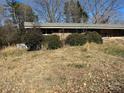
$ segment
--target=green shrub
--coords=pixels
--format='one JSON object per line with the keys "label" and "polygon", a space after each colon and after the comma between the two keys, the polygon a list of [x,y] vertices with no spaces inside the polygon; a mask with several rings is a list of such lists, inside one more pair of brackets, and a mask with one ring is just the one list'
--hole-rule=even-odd
{"label": "green shrub", "polygon": [[7,46],[7,42],[5,38],[1,36],[0,37],[0,49],[4,47],[5,46]]}
{"label": "green shrub", "polygon": [[76,33],[77,34],[72,34],[67,37],[65,41],[65,44],[72,45],[70,46],[75,46],[84,45],[86,42],[86,36],[85,35]]}
{"label": "green shrub", "polygon": [[0,37],[0,50],[2,48],[3,44],[2,43],[2,39]]}
{"label": "green shrub", "polygon": [[41,49],[41,45],[43,40],[43,36],[41,32],[35,31],[30,31],[26,33],[24,37],[24,41],[27,46],[29,51],[37,50]]}
{"label": "green shrub", "polygon": [[87,41],[91,43],[92,42],[99,44],[102,44],[103,42],[102,38],[100,34],[96,32],[87,32],[85,33],[87,40]]}
{"label": "green shrub", "polygon": [[57,49],[63,46],[62,45],[62,44],[59,36],[55,35],[47,35],[49,36],[44,36],[44,46],[48,49]]}

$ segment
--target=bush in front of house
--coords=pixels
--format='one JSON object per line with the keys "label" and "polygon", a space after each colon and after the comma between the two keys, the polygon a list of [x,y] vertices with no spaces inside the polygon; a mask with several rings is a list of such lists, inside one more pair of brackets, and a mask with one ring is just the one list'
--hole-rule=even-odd
{"label": "bush in front of house", "polygon": [[48,49],[57,49],[62,47],[62,43],[59,36],[55,35],[46,35],[48,36],[44,36],[44,46]]}
{"label": "bush in front of house", "polygon": [[2,37],[0,35],[0,49],[4,46],[4,42]]}
{"label": "bush in front of house", "polygon": [[2,47],[7,46],[7,42],[5,37],[5,33],[4,35],[3,30],[0,29],[0,48],[4,48]]}
{"label": "bush in front of house", "polygon": [[68,36],[67,37],[65,41],[65,44],[72,46],[77,46],[84,45],[86,42],[86,36],[84,34],[76,33],[74,34],[72,34]]}
{"label": "bush in front of house", "polygon": [[24,42],[28,48],[28,51],[32,51],[41,49],[41,45],[43,40],[43,36],[41,32],[37,31],[30,31],[26,32],[26,33],[24,37]]}
{"label": "bush in front of house", "polygon": [[9,45],[14,45],[20,43],[21,43],[21,34],[20,36],[19,31],[15,30],[16,31],[12,31],[10,32],[8,37],[6,37],[6,40]]}
{"label": "bush in front of house", "polygon": [[3,47],[2,40],[0,37],[0,49]]}
{"label": "bush in front of house", "polygon": [[0,49],[6,46],[7,46],[7,41],[2,37],[0,37]]}
{"label": "bush in front of house", "polygon": [[19,33],[20,31],[16,28],[11,25],[13,24],[7,24],[1,27],[0,28],[0,37],[2,41],[3,46],[7,46],[14,45],[21,42],[21,38],[20,40],[21,37]]}
{"label": "bush in front of house", "polygon": [[91,43],[91,42],[99,44],[102,44],[103,42],[102,36],[98,33],[96,32],[87,32],[85,33],[87,40],[87,42]]}

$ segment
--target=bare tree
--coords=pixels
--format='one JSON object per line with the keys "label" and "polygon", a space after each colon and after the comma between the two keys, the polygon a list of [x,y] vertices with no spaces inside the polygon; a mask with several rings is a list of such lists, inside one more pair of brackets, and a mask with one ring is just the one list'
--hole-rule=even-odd
{"label": "bare tree", "polygon": [[37,5],[38,4],[40,7],[40,9],[36,9],[42,18],[43,19],[45,20],[43,21],[50,22],[61,22],[62,18],[63,8],[63,4],[65,3],[61,3],[65,0],[37,0],[35,1]]}
{"label": "bare tree", "polygon": [[108,23],[112,20],[110,19],[113,18],[113,16],[117,16],[119,11],[118,11],[121,7],[119,4],[119,0],[82,0],[82,7],[83,5],[86,11],[87,11],[90,16],[91,23],[96,23],[94,24],[99,23]]}

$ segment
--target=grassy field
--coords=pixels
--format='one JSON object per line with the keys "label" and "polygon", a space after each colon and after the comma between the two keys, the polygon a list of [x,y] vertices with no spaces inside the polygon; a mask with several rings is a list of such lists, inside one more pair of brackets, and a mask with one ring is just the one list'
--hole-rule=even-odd
{"label": "grassy field", "polygon": [[86,52],[85,46],[75,47],[65,47],[60,49],[54,50],[44,50],[39,51],[27,52],[26,50],[18,49],[14,47],[9,47],[0,51],[0,93],[124,93],[124,41],[118,40],[114,40],[116,41],[107,41],[102,45],[90,44],[90,50]]}

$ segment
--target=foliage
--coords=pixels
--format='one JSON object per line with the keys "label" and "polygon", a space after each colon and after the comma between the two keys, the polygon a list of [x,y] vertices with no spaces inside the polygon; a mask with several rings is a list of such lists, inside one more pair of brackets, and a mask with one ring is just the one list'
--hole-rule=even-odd
{"label": "foliage", "polygon": [[17,23],[17,18],[15,10],[18,8],[19,4],[16,0],[6,0],[7,5],[10,7],[11,7],[12,11],[11,10],[12,16],[11,14],[13,21],[13,23]]}
{"label": "foliage", "polygon": [[28,21],[32,22],[36,20],[36,16],[33,11],[31,7],[24,4],[22,4],[20,3],[18,8],[15,10],[17,11],[15,11],[18,18],[18,19],[24,21],[22,22],[27,21]]}
{"label": "foliage", "polygon": [[73,46],[83,45],[87,42],[91,43],[92,42],[99,44],[102,44],[103,42],[102,37],[96,32],[87,32],[84,34],[78,34],[80,33],[72,34],[70,35],[66,38],[65,43],[70,45]]}
{"label": "foliage", "polygon": [[37,50],[41,49],[41,46],[43,39],[42,33],[38,31],[30,31],[26,33],[24,37],[24,41],[27,46],[29,51]]}
{"label": "foliage", "polygon": [[86,42],[86,36],[82,34],[76,33],[77,34],[72,34],[67,37],[65,41],[65,43],[70,45],[73,46],[84,45]]}
{"label": "foliage", "polygon": [[8,45],[7,41],[5,41],[7,40],[2,37],[0,37],[0,48],[4,48],[3,47]]}
{"label": "foliage", "polygon": [[3,8],[4,7],[0,6],[0,13],[3,12]]}
{"label": "foliage", "polygon": [[21,31],[24,31],[24,22],[33,22],[37,20],[37,17],[34,13],[31,7],[21,3],[18,4],[20,5],[16,8],[15,12],[16,18],[17,18],[19,27]]}
{"label": "foliage", "polygon": [[108,47],[104,49],[105,53],[110,54],[116,56],[124,57],[124,49],[123,49],[116,47]]}
{"label": "foliage", "polygon": [[3,46],[7,46],[16,44],[21,42],[21,38],[18,30],[11,25],[13,24],[4,24],[6,25],[2,27],[0,31],[0,35],[2,42]]}
{"label": "foliage", "polygon": [[98,44],[102,44],[103,42],[102,38],[100,34],[96,32],[86,32],[85,34],[88,42],[90,43],[93,42]]}
{"label": "foliage", "polygon": [[0,49],[1,49],[3,45],[2,40],[0,37]]}
{"label": "foliage", "polygon": [[12,11],[10,11],[12,15],[13,23],[18,24],[20,31],[24,31],[24,22],[29,22],[27,21],[32,22],[33,22],[37,20],[38,17],[35,15],[31,7],[27,5],[20,3],[15,0],[6,0],[7,3],[10,8],[11,6]]}
{"label": "foliage", "polygon": [[66,22],[69,22],[67,23],[71,22],[76,23],[87,22],[88,18],[88,14],[87,13],[82,7],[79,1],[77,0],[73,1],[75,0],[70,0],[65,2],[64,11]]}
{"label": "foliage", "polygon": [[50,36],[45,36],[44,42],[46,43],[44,43],[46,46],[46,48],[51,49],[57,49],[61,47],[62,47],[62,42],[60,41],[60,37],[56,35],[48,35]]}
{"label": "foliage", "polygon": [[4,34],[2,29],[0,29],[0,48],[4,47],[2,46],[7,46],[7,42],[5,36],[4,35],[6,34]]}

